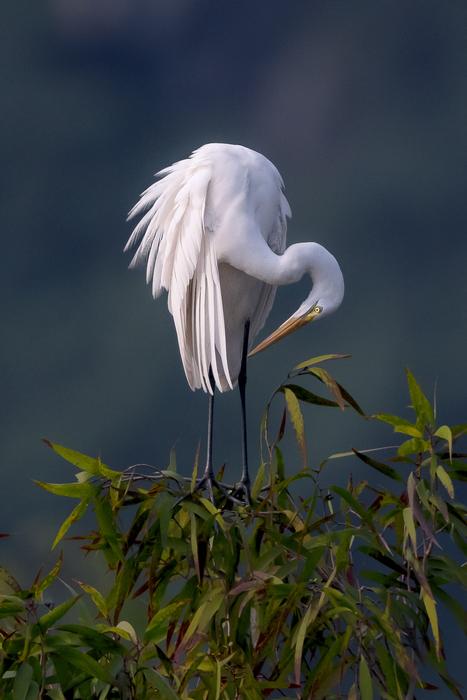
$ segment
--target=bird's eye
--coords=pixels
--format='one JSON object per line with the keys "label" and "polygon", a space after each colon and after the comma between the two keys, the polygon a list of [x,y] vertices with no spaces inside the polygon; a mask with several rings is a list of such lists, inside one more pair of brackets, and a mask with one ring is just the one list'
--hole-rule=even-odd
{"label": "bird's eye", "polygon": [[322,311],[322,307],[318,306],[316,306],[313,308],[313,312],[316,314],[320,314]]}

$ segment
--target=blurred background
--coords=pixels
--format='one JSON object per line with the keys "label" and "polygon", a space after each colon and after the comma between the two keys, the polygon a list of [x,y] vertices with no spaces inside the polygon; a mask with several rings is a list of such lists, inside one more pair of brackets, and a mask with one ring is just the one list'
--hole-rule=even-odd
{"label": "blurred background", "polygon": [[[0,530],[12,535],[1,543],[1,561],[27,583],[38,565],[52,561],[48,545],[70,506],[35,487],[31,480],[67,481],[74,472],[40,443],[41,436],[101,458],[117,469],[141,461],[165,467],[171,447],[175,447],[180,470],[190,471],[199,440],[205,440],[206,396],[189,391],[179,359],[174,328],[163,299],[153,302],[141,271],[126,271],[129,259],[121,252],[130,232],[125,215],[153,178],[153,173],[207,142],[241,143],[267,155],[282,172],[293,213],[288,241],[317,240],[330,249],[340,261],[346,278],[346,298],[338,314],[293,336],[253,359],[249,366],[249,416],[252,465],[257,465],[259,421],[266,400],[296,362],[329,351],[351,353],[353,357],[329,367],[368,412],[405,412],[408,400],[403,369],[409,365],[430,397],[436,383],[440,421],[457,423],[467,420],[466,370],[467,136],[467,4],[462,0],[365,1],[217,2],[210,0],[54,0],[39,4],[18,0],[3,5],[0,50],[3,253],[1,282],[3,334],[2,353],[1,488]],[[314,466],[330,452],[397,443],[392,433],[348,413],[312,407],[305,409],[310,458]],[[240,461],[238,396],[230,394],[217,401],[215,460],[237,475]],[[264,334],[277,326],[307,294],[307,281],[292,288],[281,288]],[[350,468],[358,479],[366,473],[355,463],[332,461],[323,478],[344,484]],[[300,457],[291,443],[287,468],[294,470]],[[76,576],[82,561],[78,559],[68,573]]]}

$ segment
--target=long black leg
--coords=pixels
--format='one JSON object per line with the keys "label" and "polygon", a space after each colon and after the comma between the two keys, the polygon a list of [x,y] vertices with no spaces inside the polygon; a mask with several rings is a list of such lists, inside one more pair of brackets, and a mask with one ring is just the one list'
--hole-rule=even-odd
{"label": "long black leg", "polygon": [[[244,494],[246,502],[250,502],[250,484],[248,468],[246,433],[245,396],[246,374],[246,364],[248,349],[248,341],[249,321],[245,328],[242,358],[241,371],[239,377],[239,381],[242,409],[242,438],[243,468],[241,481],[235,486],[229,486],[220,482],[215,478],[212,455],[213,451],[214,394],[215,390],[215,382],[211,368],[209,374],[209,379],[212,390],[208,400],[208,416],[206,462],[205,468],[202,476],[198,481],[192,493],[199,491],[206,487],[211,502],[215,505],[213,486],[221,493],[227,502],[241,504],[245,502],[236,495]],[[183,502],[188,494],[178,499],[177,503]]]}
{"label": "long black leg", "polygon": [[215,384],[212,369],[209,370],[209,379],[212,390],[212,394],[209,394],[208,407],[207,445],[206,462],[205,470],[203,475],[202,482],[208,484],[208,491],[211,500],[213,500],[213,496],[212,485],[215,480],[213,466],[212,454],[213,448],[213,431],[214,409],[214,402]]}
{"label": "long black leg", "polygon": [[247,500],[250,501],[250,481],[248,461],[247,433],[246,412],[246,402],[247,364],[250,321],[245,322],[244,332],[241,367],[238,379],[238,383],[241,403],[242,456],[242,472],[239,490],[244,492]]}

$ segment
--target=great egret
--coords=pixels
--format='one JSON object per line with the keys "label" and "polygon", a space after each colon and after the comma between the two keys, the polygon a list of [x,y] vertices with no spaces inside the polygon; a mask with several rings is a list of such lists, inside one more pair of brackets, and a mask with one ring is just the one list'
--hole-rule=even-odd
{"label": "great egret", "polygon": [[[309,242],[292,245],[286,249],[286,219],[292,214],[283,192],[283,181],[276,167],[264,156],[244,146],[214,143],[205,145],[194,151],[189,158],[179,161],[157,173],[158,180],[142,193],[139,201],[130,212],[129,218],[143,215],[126,244],[125,250],[139,244],[130,267],[146,263],[146,278],[155,298],[164,290],[168,290],[168,308],[174,320],[181,357],[188,383],[193,390],[201,388],[210,395],[206,468],[198,487],[207,484],[211,496],[215,481],[212,460],[212,438],[214,391],[216,386],[222,393],[238,384],[241,398],[243,466],[241,480],[235,489],[249,499],[250,489],[246,434],[245,395],[247,354],[255,354],[300,327],[335,311],[343,300],[344,286],[342,272],[334,256],[318,243]],[[312,289],[298,309],[273,333],[249,353],[254,339],[262,328],[271,309],[277,286],[299,281],[306,272],[311,277]]]}

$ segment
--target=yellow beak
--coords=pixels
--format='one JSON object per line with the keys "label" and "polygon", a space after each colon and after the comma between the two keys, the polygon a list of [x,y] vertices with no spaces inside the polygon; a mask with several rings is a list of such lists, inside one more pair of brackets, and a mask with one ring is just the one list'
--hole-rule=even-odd
{"label": "yellow beak", "polygon": [[250,357],[264,350],[268,347],[315,319],[321,311],[313,309],[302,316],[297,318],[291,317],[282,324],[270,335],[251,350],[248,356]]}

